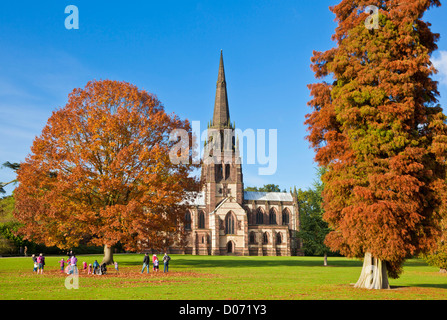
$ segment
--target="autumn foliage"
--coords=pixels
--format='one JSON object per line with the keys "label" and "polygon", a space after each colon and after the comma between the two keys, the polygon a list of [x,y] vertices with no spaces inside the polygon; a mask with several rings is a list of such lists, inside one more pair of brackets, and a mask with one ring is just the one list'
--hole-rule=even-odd
{"label": "autumn foliage", "polygon": [[169,151],[174,142],[169,141],[169,133],[175,129],[191,130],[188,121],[182,121],[177,116],[166,114],[162,105],[156,97],[128,83],[106,80],[89,82],[85,88],[73,90],[65,107],[53,112],[40,136],[35,139],[31,148],[31,153],[21,165],[17,177],[19,185],[15,192],[16,202],[15,217],[25,225],[20,232],[34,241],[64,248],[76,246],[81,242],[111,246],[119,242],[127,249],[162,248],[172,243],[178,235],[178,227],[184,215],[185,207],[180,203],[188,197],[188,191],[196,191],[199,183],[190,176],[193,165],[173,164],[169,158]]}
{"label": "autumn foliage", "polygon": [[[344,0],[329,9],[335,14],[338,25],[333,38],[337,46],[325,52],[314,52],[312,59],[312,68],[316,76],[321,82],[309,85],[312,98],[308,104],[313,111],[305,117],[309,132],[307,139],[316,152],[316,161],[328,169],[322,178],[325,184],[324,197],[324,218],[333,230],[326,239],[326,243],[334,250],[350,257],[363,257],[367,251],[374,257],[385,261],[391,277],[397,277],[406,258],[433,248],[439,235],[439,220],[444,209],[447,139],[446,118],[437,102],[437,82],[430,77],[436,72],[430,60],[431,53],[437,49],[436,42],[440,36],[431,32],[429,23],[422,20],[423,13],[431,7],[441,5],[437,0],[411,1]],[[379,28],[370,30],[364,26],[369,13],[364,8],[372,4],[379,8]],[[330,75],[334,81],[327,82]]]}

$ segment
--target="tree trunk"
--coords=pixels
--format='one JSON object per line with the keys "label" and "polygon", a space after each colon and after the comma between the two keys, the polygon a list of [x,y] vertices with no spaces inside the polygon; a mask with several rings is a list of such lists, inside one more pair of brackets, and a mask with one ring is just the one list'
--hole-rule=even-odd
{"label": "tree trunk", "polygon": [[324,253],[324,266],[327,266],[327,253]]}
{"label": "tree trunk", "polygon": [[354,287],[358,288],[375,289],[388,289],[390,288],[387,274],[386,263],[380,259],[375,258],[371,256],[371,253],[367,252],[365,254],[363,266],[362,271],[360,277]]}
{"label": "tree trunk", "polygon": [[108,264],[106,265],[112,264],[114,263],[113,258],[113,253],[112,246],[105,245],[104,248],[104,256],[102,261],[101,264],[104,263]]}

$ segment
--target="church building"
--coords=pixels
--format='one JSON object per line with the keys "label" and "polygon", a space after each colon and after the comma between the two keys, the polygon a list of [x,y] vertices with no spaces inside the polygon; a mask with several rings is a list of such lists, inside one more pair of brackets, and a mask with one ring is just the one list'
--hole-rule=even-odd
{"label": "church building", "polygon": [[[299,216],[299,206],[294,194],[286,192],[250,192],[244,191],[242,165],[239,156],[238,144],[233,135],[233,139],[226,140],[213,150],[215,156],[220,152],[220,162],[203,160],[201,171],[202,178],[204,182],[202,191],[197,196],[185,216],[186,241],[184,247],[171,247],[169,252],[199,255],[230,255],[279,256],[302,255],[299,239],[296,234],[300,227]],[[234,133],[234,128],[230,123],[230,117],[223,59],[221,52],[217,83],[213,117],[208,130],[220,133],[221,138],[230,131]],[[209,135],[207,143],[212,143],[213,137]]]}

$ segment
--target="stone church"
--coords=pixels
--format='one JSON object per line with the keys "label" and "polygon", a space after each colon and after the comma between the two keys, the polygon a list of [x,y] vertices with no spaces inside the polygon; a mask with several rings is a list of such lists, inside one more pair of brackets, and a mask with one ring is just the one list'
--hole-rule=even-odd
{"label": "stone church", "polygon": [[[197,196],[185,216],[186,245],[182,248],[172,246],[169,251],[173,253],[181,253],[197,255],[231,255],[280,256],[301,255],[300,242],[295,233],[300,228],[299,215],[299,209],[296,197],[292,193],[282,192],[248,192],[244,190],[242,167],[239,156],[238,143],[233,139],[228,143],[222,143],[221,148],[213,150],[215,157],[217,152],[221,152],[221,163],[203,161],[201,173],[204,184],[203,189]],[[225,76],[222,52],[221,52],[217,83],[213,118],[209,128],[224,136],[224,131],[235,130],[230,123],[230,117]],[[212,140],[209,135],[208,140]]]}

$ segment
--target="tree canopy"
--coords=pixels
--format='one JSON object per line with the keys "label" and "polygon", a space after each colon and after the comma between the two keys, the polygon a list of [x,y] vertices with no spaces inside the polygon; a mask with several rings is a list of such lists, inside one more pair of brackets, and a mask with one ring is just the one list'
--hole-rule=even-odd
{"label": "tree canopy", "polygon": [[[441,5],[437,0],[368,1],[358,0],[344,0],[329,9],[336,15],[337,28],[333,38],[337,46],[324,52],[314,51],[311,66],[320,82],[309,85],[312,98],[308,103],[313,111],[305,117],[309,133],[307,139],[316,152],[315,161],[328,169],[322,178],[325,184],[323,195],[324,218],[332,230],[325,241],[330,248],[350,257],[361,257],[368,253],[374,258],[384,261],[390,275],[395,278],[399,275],[403,261],[408,257],[432,249],[440,233],[439,220],[445,204],[445,167],[447,140],[446,118],[438,102],[437,82],[431,77],[436,71],[430,60],[431,53],[437,49],[436,42],[440,36],[430,31],[430,23],[422,20],[423,13],[431,7]],[[368,5],[376,5],[379,10],[378,29],[369,29],[364,26],[369,13],[364,11]],[[327,82],[328,76],[332,76],[333,82]]]}
{"label": "tree canopy", "polygon": [[172,164],[169,158],[169,150],[175,142],[169,140],[169,133],[175,129],[183,129],[190,133],[189,122],[167,114],[156,96],[125,82],[104,80],[90,82],[83,88],[74,89],[69,95],[68,103],[64,107],[54,111],[39,137],[34,140],[29,156],[20,165],[17,177],[19,184],[15,192],[16,202],[15,217],[25,225],[19,231],[27,238],[50,246],[55,245],[62,249],[77,246],[81,240],[97,245],[113,246],[119,242],[128,250],[138,250],[145,247],[161,249],[174,240],[186,209],[182,201],[188,197],[189,192],[198,190],[198,181],[190,175],[194,165]]}
{"label": "tree canopy", "polygon": [[265,184],[264,186],[257,188],[259,187],[248,187],[244,188],[244,191],[264,192],[286,192],[286,190],[281,191],[279,185],[271,184]]}

